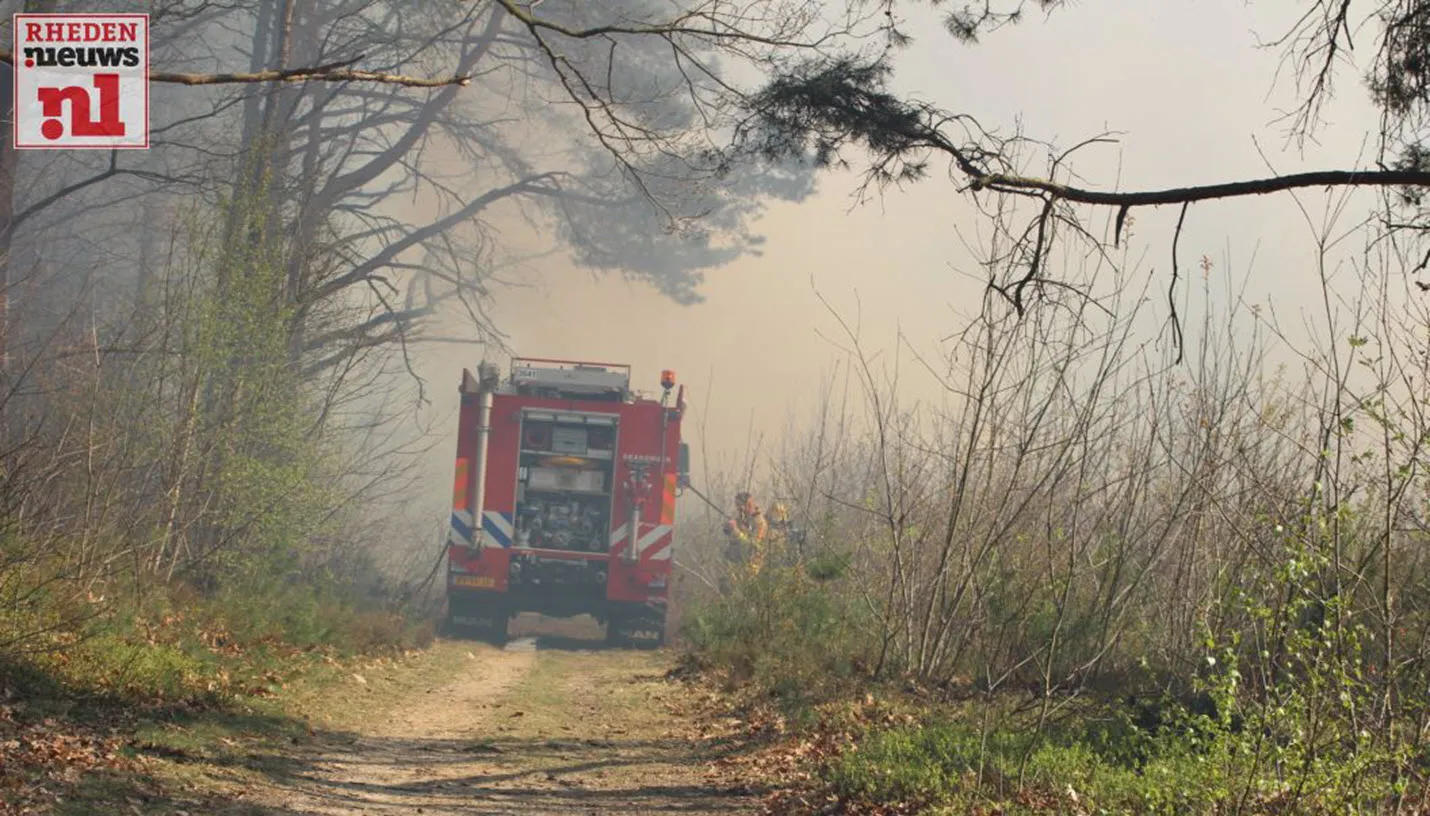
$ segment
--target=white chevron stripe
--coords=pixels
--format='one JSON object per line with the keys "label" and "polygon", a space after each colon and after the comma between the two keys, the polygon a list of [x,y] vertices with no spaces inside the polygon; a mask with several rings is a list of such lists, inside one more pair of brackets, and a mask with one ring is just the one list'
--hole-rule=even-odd
{"label": "white chevron stripe", "polygon": [[484,515],[487,521],[491,523],[494,528],[505,535],[509,541],[513,536],[513,528],[511,524],[500,511],[485,511]]}
{"label": "white chevron stripe", "polygon": [[471,526],[471,515],[468,511],[454,509],[452,513],[453,518],[449,521],[449,533],[447,539],[449,546],[472,546],[472,540],[462,532],[458,525],[459,523],[470,530]]}
{"label": "white chevron stripe", "polygon": [[629,524],[623,524],[610,533],[610,549],[614,549],[617,545],[626,538],[628,528]]}
{"label": "white chevron stripe", "polygon": [[641,537],[637,545],[637,552],[643,552],[650,545],[660,538],[669,534],[673,527],[669,525],[660,525],[653,528]]}

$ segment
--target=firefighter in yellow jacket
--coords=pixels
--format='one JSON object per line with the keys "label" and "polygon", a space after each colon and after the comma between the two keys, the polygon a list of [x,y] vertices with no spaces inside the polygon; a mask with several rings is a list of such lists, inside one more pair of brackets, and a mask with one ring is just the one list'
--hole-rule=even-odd
{"label": "firefighter in yellow jacket", "polygon": [[787,539],[789,526],[789,512],[784,502],[776,501],[771,507],[768,520],[769,528],[769,539],[773,542],[781,542]]}
{"label": "firefighter in yellow jacket", "polygon": [[758,575],[763,564],[765,540],[769,530],[769,526],[760,509],[747,492],[742,492],[736,495],[736,517],[727,522],[725,530],[730,542],[732,551],[748,551],[747,567],[751,577]]}

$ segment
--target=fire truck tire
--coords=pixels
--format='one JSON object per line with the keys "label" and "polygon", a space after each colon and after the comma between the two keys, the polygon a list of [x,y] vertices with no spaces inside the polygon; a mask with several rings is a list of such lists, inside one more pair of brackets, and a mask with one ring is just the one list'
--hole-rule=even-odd
{"label": "fire truck tire", "polygon": [[509,631],[510,619],[504,616],[500,616],[490,627],[484,627],[483,635],[483,639],[499,647],[504,647],[509,642]]}
{"label": "fire truck tire", "polygon": [[494,612],[492,622],[484,625],[464,621],[459,622],[455,613],[449,611],[442,619],[440,627],[442,636],[464,639],[473,639],[494,644],[498,646],[505,646],[508,641],[510,618],[498,611]]}
{"label": "fire truck tire", "polygon": [[652,650],[661,648],[665,642],[665,622],[663,617],[656,619],[631,619],[620,617],[615,617],[606,623],[606,644],[611,647],[624,648],[633,648],[641,650]]}
{"label": "fire truck tire", "polygon": [[665,622],[662,618],[658,620],[650,622],[652,629],[642,629],[643,637],[633,642],[634,648],[645,650],[655,650],[665,646]]}
{"label": "fire truck tire", "polygon": [[616,619],[609,619],[605,625],[605,642],[607,646],[618,648],[627,645],[619,623]]}

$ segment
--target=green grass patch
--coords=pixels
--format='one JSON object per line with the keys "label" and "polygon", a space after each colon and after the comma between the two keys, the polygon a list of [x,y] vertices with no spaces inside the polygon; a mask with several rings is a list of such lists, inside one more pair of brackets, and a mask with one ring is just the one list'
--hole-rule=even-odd
{"label": "green grass patch", "polygon": [[850,748],[825,764],[821,774],[831,793],[843,800],[916,811],[1034,813],[1064,812],[1124,814],[1247,813],[1375,813],[1396,797],[1386,758],[1350,751],[1325,756],[1310,764],[1269,759],[1258,733],[1224,728],[1207,718],[1187,717],[1172,727],[1150,733],[1131,725],[1129,712],[1113,706],[1087,705],[1039,731],[1032,716],[982,709],[998,703],[985,701],[964,705],[957,713],[942,712],[921,722],[867,727]]}
{"label": "green grass patch", "polygon": [[31,700],[103,700],[123,705],[209,707],[279,694],[296,675],[331,663],[401,654],[432,642],[432,624],[396,610],[356,608],[338,596],[310,588],[282,587],[244,594],[233,590],[205,598],[182,589],[134,602],[97,608],[74,626],[55,625],[53,609],[0,621],[0,631],[35,631],[14,651],[0,654],[0,683]]}
{"label": "green grass patch", "polygon": [[293,746],[318,740],[344,738],[344,729],[383,711],[417,685],[441,681],[455,672],[460,656],[441,650],[437,656],[418,648],[431,643],[431,625],[396,611],[358,608],[339,593],[303,592],[293,585],[244,594],[236,590],[204,596],[180,588],[122,604],[88,603],[89,609],[44,602],[0,620],[0,631],[33,633],[0,658],[0,812],[6,802],[32,802],[35,807],[62,804],[61,813],[109,813],[97,803],[121,802],[147,813],[211,812],[204,800],[262,777],[275,778],[293,772]]}

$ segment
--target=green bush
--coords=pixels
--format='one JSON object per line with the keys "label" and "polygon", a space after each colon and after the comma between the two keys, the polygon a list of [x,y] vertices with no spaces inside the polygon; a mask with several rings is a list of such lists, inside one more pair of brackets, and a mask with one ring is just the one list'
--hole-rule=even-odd
{"label": "green bush", "polygon": [[838,798],[888,805],[942,806],[959,813],[978,806],[1008,812],[1157,813],[1366,813],[1383,811],[1408,792],[1413,763],[1405,748],[1378,740],[1369,729],[1355,730],[1356,714],[1374,708],[1374,691],[1355,670],[1354,628],[1336,634],[1326,628],[1289,633],[1285,643],[1300,663],[1273,687],[1241,688],[1235,644],[1208,643],[1207,673],[1195,683],[1204,690],[1189,702],[1168,696],[1152,701],[1058,703],[1059,714],[1040,723],[1035,712],[1014,713],[1011,697],[979,698],[955,715],[942,714],[923,725],[869,728],[854,745],[823,768],[825,781]]}
{"label": "green bush", "polygon": [[361,602],[357,595],[336,582],[255,581],[232,584],[210,597],[181,585],[148,589],[143,596],[121,592],[128,600],[89,610],[85,615],[55,601],[43,604],[23,615],[14,610],[0,617],[0,629],[41,633],[25,641],[23,650],[0,652],[0,687],[9,687],[30,697],[54,700],[96,698],[132,704],[181,704],[204,707],[222,704],[244,694],[274,692],[276,680],[305,670],[326,655],[379,654],[431,642],[431,626],[414,614]]}
{"label": "green bush", "polygon": [[984,733],[970,723],[945,721],[930,725],[872,729],[824,769],[824,779],[839,798],[890,805],[943,806],[956,813],[977,805],[1013,812],[1154,813],[1373,813],[1396,797],[1389,765],[1356,758],[1349,752],[1326,758],[1316,777],[1302,778],[1257,758],[1256,734],[1229,731],[1171,732],[1156,736],[1124,731],[1128,745],[1076,725],[1074,730],[1037,735],[1036,729],[1004,723]]}
{"label": "green bush", "polygon": [[799,568],[769,568],[754,577],[737,582],[729,594],[699,607],[683,621],[683,632],[693,656],[702,663],[725,673],[733,683],[751,682],[780,699],[796,705],[813,701],[843,686],[867,660],[864,633],[868,631],[866,616],[857,606],[838,593],[832,581],[814,582]]}
{"label": "green bush", "polygon": [[67,675],[86,684],[90,690],[121,697],[170,701],[217,702],[225,692],[214,680],[218,666],[214,659],[205,659],[197,649],[171,644],[156,644],[137,642],[112,632],[93,636],[68,652],[64,668]]}
{"label": "green bush", "polygon": [[844,576],[850,567],[851,559],[846,555],[830,552],[819,554],[811,558],[805,565],[805,573],[815,581],[824,582],[834,581]]}

